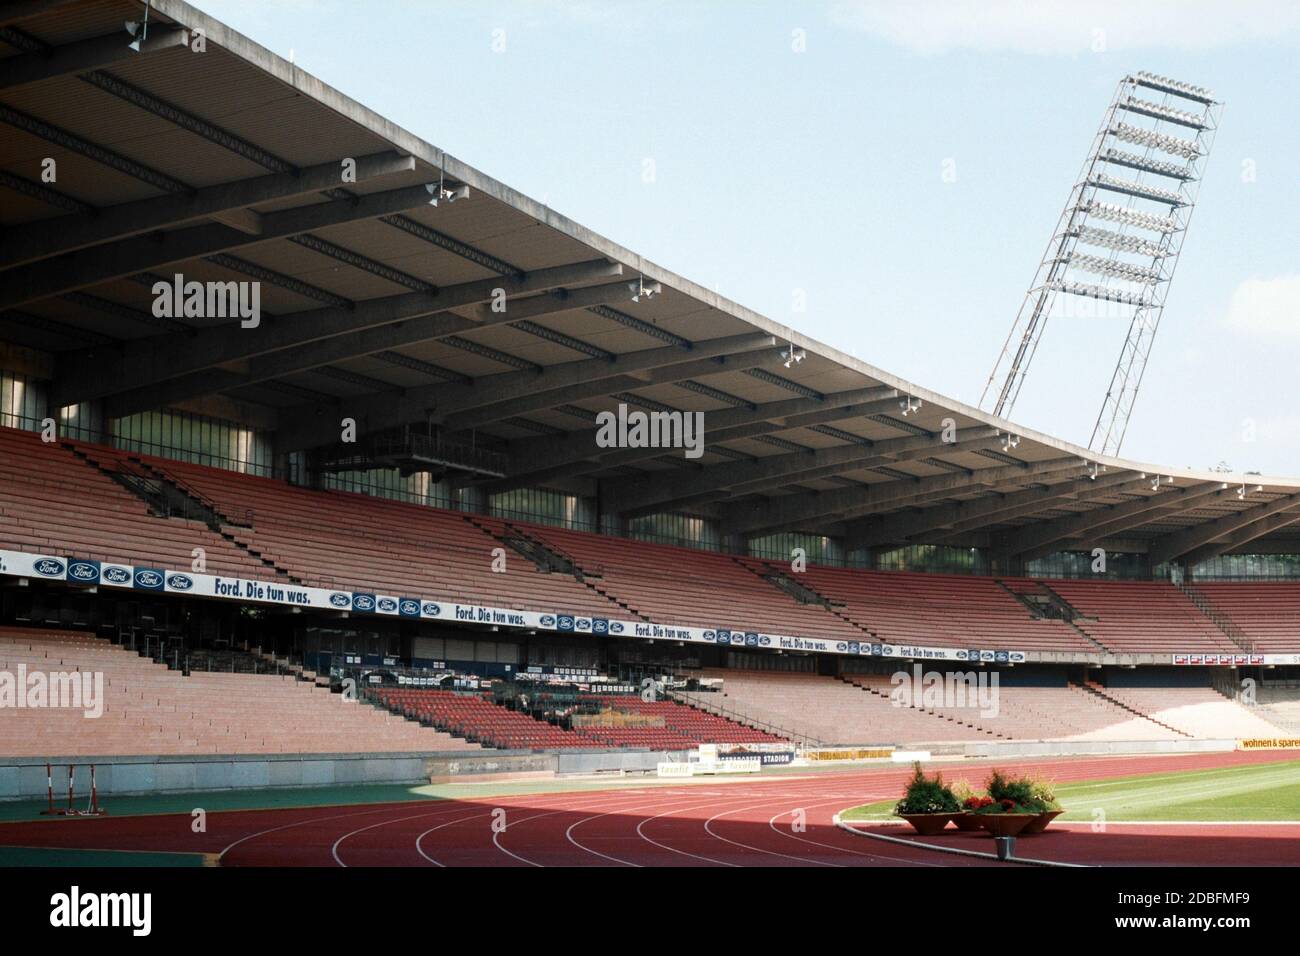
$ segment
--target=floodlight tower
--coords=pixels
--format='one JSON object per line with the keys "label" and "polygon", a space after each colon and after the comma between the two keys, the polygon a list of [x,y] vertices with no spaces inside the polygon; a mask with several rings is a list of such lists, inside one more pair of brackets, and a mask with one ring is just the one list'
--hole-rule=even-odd
{"label": "floodlight tower", "polygon": [[1208,89],[1139,71],[1121,79],[1088,156],[982,394],[980,405],[1000,417],[1009,417],[1059,292],[1069,297],[1065,304],[1088,298],[1104,304],[1097,312],[1115,311],[1129,322],[1128,333],[1089,443],[1091,449],[1105,455],[1119,454],[1194,206],[1204,160],[1210,150],[1223,106]]}

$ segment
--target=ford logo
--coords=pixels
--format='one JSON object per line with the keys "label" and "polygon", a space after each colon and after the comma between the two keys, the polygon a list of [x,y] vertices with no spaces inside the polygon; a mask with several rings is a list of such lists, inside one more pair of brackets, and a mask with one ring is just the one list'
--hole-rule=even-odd
{"label": "ford logo", "polygon": [[125,584],[129,582],[131,577],[130,573],[127,569],[120,567],[111,567],[103,571],[103,578],[106,582],[114,584]]}
{"label": "ford logo", "polygon": [[394,599],[390,597],[384,597],[377,600],[377,604],[380,611],[392,613],[398,609],[398,602]]}
{"label": "ford logo", "polygon": [[556,626],[556,618],[551,615],[542,615],[539,620],[540,625],[546,628],[550,628]]}
{"label": "ford logo", "polygon": [[596,634],[601,634],[608,633],[610,629],[610,625],[608,621],[604,619],[593,619],[591,625],[592,632]]}
{"label": "ford logo", "polygon": [[624,625],[619,622],[610,622],[608,626],[610,633],[618,634],[624,632]]}
{"label": "ford logo", "polygon": [[847,650],[848,646],[845,642],[840,642],[836,644],[836,649],[842,652]]}
{"label": "ford logo", "polygon": [[441,608],[437,603],[431,602],[425,602],[421,609],[422,614],[432,617],[437,617],[441,615]]}
{"label": "ford logo", "polygon": [[98,565],[92,563],[81,561],[77,561],[69,564],[68,569],[68,577],[80,581],[94,581],[98,579],[99,575],[99,569]]}
{"label": "ford logo", "polygon": [[761,646],[770,646],[772,638],[768,635],[760,635],[759,641]]}
{"label": "ford logo", "polygon": [[731,640],[730,633],[719,631],[716,638],[718,644],[730,644]]}
{"label": "ford logo", "polygon": [[705,630],[702,635],[704,640],[712,641],[716,639],[717,635],[715,631],[709,630]]}
{"label": "ford logo", "polygon": [[193,586],[193,580],[187,576],[180,574],[172,574],[167,579],[167,586],[176,591],[189,591]]}
{"label": "ford logo", "polygon": [[338,592],[330,593],[329,601],[332,606],[339,608],[346,608],[350,607],[352,602],[350,595]]}
{"label": "ford logo", "polygon": [[36,561],[33,566],[34,572],[39,575],[49,577],[56,577],[64,573],[65,567],[62,561],[51,558],[44,558]]}
{"label": "ford logo", "polygon": [[745,636],[745,644],[748,646],[757,646],[759,642],[758,639],[758,635],[753,633],[747,633]]}
{"label": "ford logo", "polygon": [[375,600],[373,596],[364,594],[354,594],[353,599],[353,605],[354,609],[365,611],[370,611],[374,610],[375,604]]}
{"label": "ford logo", "polygon": [[581,618],[575,620],[575,626],[577,630],[582,631],[590,630],[592,626],[590,619]]}
{"label": "ford logo", "polygon": [[162,587],[163,583],[163,576],[161,572],[150,569],[137,569],[134,576],[134,582],[137,587],[148,589],[158,589]]}
{"label": "ford logo", "polygon": [[400,613],[408,615],[418,615],[420,608],[419,602],[409,599],[400,602]]}

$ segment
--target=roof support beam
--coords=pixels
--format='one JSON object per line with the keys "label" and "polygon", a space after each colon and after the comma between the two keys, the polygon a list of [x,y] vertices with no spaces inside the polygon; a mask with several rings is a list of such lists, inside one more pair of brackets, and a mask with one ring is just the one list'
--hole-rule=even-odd
{"label": "roof support beam", "polygon": [[188,185],[158,170],[145,165],[127,156],[85,139],[65,129],[53,125],[37,117],[0,103],[0,121],[62,148],[86,157],[102,165],[146,183],[162,192],[187,193],[193,191]]}
{"label": "roof support beam", "polygon": [[[1072,550],[1089,551],[1105,540],[1111,540],[1159,519],[1204,507],[1205,501],[1197,499],[1182,499],[1147,510],[1136,517],[1122,517],[1091,528],[1086,533],[1028,551],[1021,555],[1022,560],[1028,561],[1062,550]],[[1221,496],[1226,493],[1220,489],[1215,495]]]}
{"label": "roof support beam", "polygon": [[[818,421],[838,421],[872,413],[862,409],[869,406],[875,411],[885,411],[894,404],[887,399],[897,398],[897,389],[880,386],[872,389],[855,389],[829,394],[823,402],[813,398],[792,398],[777,402],[766,402],[754,408],[728,408],[705,412],[705,439],[713,444],[798,427],[787,423],[802,414],[822,414],[833,417]],[[485,489],[498,492],[560,477],[663,457],[663,449],[603,449],[594,443],[599,429],[589,428],[553,441],[548,438],[529,438],[511,444],[511,457],[530,469],[485,485]]]}
{"label": "roof support beam", "polygon": [[1064,471],[1081,473],[1086,464],[1082,459],[1073,456],[1040,462],[989,468],[915,479],[889,481],[863,488],[849,488],[736,503],[726,508],[723,529],[726,533],[754,533],[770,529],[814,528],[831,520],[847,520],[864,514],[896,508],[938,495],[969,493],[975,485],[1024,484],[1041,475]]}
{"label": "roof support beam", "polygon": [[0,10],[0,26],[11,24],[36,17],[76,3],[84,2],[84,0],[17,0],[4,5]]}
{"label": "roof support beam", "polygon": [[[763,403],[753,408],[731,408],[705,412],[706,441],[713,444],[793,429],[808,424],[821,424],[890,410],[896,406],[897,390],[887,386],[830,393],[822,400],[802,398]],[[655,459],[663,455],[665,450],[656,448],[603,449],[596,445],[597,428],[575,432],[560,439],[529,439],[511,444],[511,459],[527,466],[529,470],[483,484],[485,490],[496,492],[540,483],[562,477]]]}
{"label": "roof support beam", "polygon": [[[1204,507],[1207,503],[1199,499],[1180,500],[1162,505],[1140,515],[1136,520],[1131,518],[1120,518],[1091,528],[1087,533],[1072,539],[1066,546],[1072,549],[1089,550],[1103,540],[1125,535],[1151,522]],[[1053,545],[1046,551],[1028,553],[1027,559],[1032,559],[1060,549],[1061,545]],[[1220,490],[1215,497],[1223,497],[1227,492]]]}
{"label": "roof support beam", "polygon": [[[776,360],[763,351],[777,344],[775,338],[762,332],[699,342],[690,351],[673,346],[619,355],[613,359],[587,359],[544,368],[539,372],[523,371],[483,377],[468,384],[447,384],[363,395],[313,409],[299,409],[282,427],[276,437],[278,450],[289,452],[338,442],[343,417],[355,419],[357,436],[411,423],[448,421],[450,416],[482,407],[494,408],[488,417],[495,420],[521,413],[512,402],[536,411],[583,398],[650,383],[737,370]],[[611,378],[616,384],[629,379],[633,384],[611,385]],[[627,379],[644,371],[645,376]]]}
{"label": "roof support beam", "polygon": [[[476,307],[471,312],[477,319],[467,319],[454,312],[441,311],[386,325],[376,326],[253,357],[237,368],[210,368],[164,382],[136,388],[104,399],[105,417],[118,417],[232,388],[245,386],[350,359],[446,338],[474,330],[577,309],[596,302],[618,301],[628,295],[625,281],[570,290],[561,289],[508,303],[507,311],[498,313]],[[362,303],[357,308],[362,310],[368,303]]]}
{"label": "roof support beam", "polygon": [[130,36],[123,30],[112,34],[79,41],[47,49],[45,53],[35,52],[0,60],[0,92],[37,84],[60,77],[94,70],[123,60],[134,59],[144,55],[187,45],[189,34],[185,29],[158,25],[151,29],[139,52],[129,49]]}
{"label": "roof support beam", "polygon": [[698,342],[689,351],[673,346],[621,354],[612,359],[598,359],[545,368],[542,374],[550,375],[553,370],[581,364],[589,367],[581,379],[557,388],[541,386],[536,373],[522,373],[533,377],[534,387],[515,397],[482,405],[475,404],[464,411],[451,413],[441,419],[447,431],[467,431],[509,418],[570,403],[609,395],[614,392],[708,376],[771,364],[775,358],[763,351],[777,344],[774,337],[759,332]]}
{"label": "roof support beam", "polygon": [[192,259],[306,233],[312,230],[381,216],[392,212],[424,206],[430,197],[424,184],[269,213],[262,216],[262,232],[254,236],[221,224],[199,225],[164,234],[133,237],[104,248],[84,249],[10,270],[0,288],[0,309],[10,308],[96,284]]}
{"label": "roof support beam", "polygon": [[1060,543],[1102,527],[1118,529],[1140,525],[1149,519],[1143,516],[1149,512],[1175,503],[1184,504],[1218,493],[1226,487],[1223,482],[1207,482],[1184,489],[1172,488],[1162,491],[1154,491],[1142,498],[1026,527],[1001,536],[996,550],[1008,556],[1031,554],[1037,556],[1061,549]]}
{"label": "roof support beam", "polygon": [[[1183,555],[1185,566],[1192,567],[1228,552],[1237,550],[1265,535],[1300,522],[1300,512],[1293,510],[1287,510],[1260,517],[1220,538]],[[1294,508],[1298,496],[1292,496]]]}
{"label": "roof support beam", "polygon": [[959,501],[916,512],[893,514],[865,520],[844,532],[854,548],[902,543],[923,538],[929,543],[940,542],[953,535],[985,528],[990,522],[1007,520],[1044,510],[1063,500],[1082,500],[1112,494],[1114,486],[1137,481],[1132,472],[1102,475],[1094,480],[1086,478],[1069,480],[1043,488],[1036,488],[969,501]]}
{"label": "roof support beam", "polygon": [[[201,219],[221,216],[229,226],[231,214],[247,211],[246,206],[301,196],[340,186],[341,161],[307,167],[296,173],[278,173],[201,188],[191,192],[121,204],[83,215],[63,217],[31,223],[6,231],[0,238],[0,268],[7,268],[102,243],[115,241]],[[415,171],[415,158],[391,152],[383,152],[356,158],[356,179],[358,183]],[[258,216],[258,230],[265,232],[265,222]],[[246,223],[241,231],[251,232]]]}
{"label": "roof support beam", "polygon": [[602,260],[530,272],[524,278],[496,277],[442,288],[432,292],[415,292],[357,303],[353,306],[332,306],[263,320],[257,328],[241,328],[238,322],[196,331],[148,339],[123,350],[84,349],[59,358],[53,399],[61,406],[147,387],[169,379],[328,338],[491,300],[499,288],[509,297],[620,274],[622,266]]}
{"label": "roof support beam", "polygon": [[770,456],[744,461],[735,461],[667,475],[656,472],[637,477],[607,480],[601,485],[601,508],[608,513],[641,514],[671,508],[675,502],[709,493],[724,492],[729,496],[748,494],[798,481],[844,473],[914,457],[926,457],[973,442],[996,438],[997,429],[986,427],[957,432],[955,442],[944,442],[936,435],[912,436]]}
{"label": "roof support beam", "polygon": [[1275,514],[1284,513],[1300,507],[1300,495],[1288,495],[1272,501],[1258,504],[1236,513],[1224,516],[1212,521],[1162,536],[1151,543],[1149,554],[1152,566],[1175,560],[1212,544]]}

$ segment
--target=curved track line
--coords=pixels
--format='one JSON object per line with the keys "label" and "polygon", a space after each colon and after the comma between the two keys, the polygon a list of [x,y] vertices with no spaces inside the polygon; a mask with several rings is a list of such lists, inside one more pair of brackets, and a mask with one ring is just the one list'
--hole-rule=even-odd
{"label": "curved track line", "polygon": [[343,834],[335,840],[331,847],[331,855],[338,866],[347,867],[339,855],[339,847],[346,840],[358,834],[391,824],[432,816],[440,816],[456,812],[460,808],[444,808],[440,811],[432,811],[386,820],[353,830]]}
{"label": "curved track line", "polygon": [[[837,827],[861,837],[921,848],[937,852],[996,860],[998,856],[985,852],[949,847],[926,843],[918,840],[910,840],[857,829],[843,822],[837,814],[834,819]],[[1008,863],[1061,868],[1091,868],[1088,864],[1041,860],[1032,858],[1015,857]]]}
{"label": "curved track line", "polygon": [[[641,806],[615,808],[601,813],[588,816],[573,823],[565,831],[565,838],[571,844],[582,851],[612,862],[633,867],[642,868],[643,864],[621,859],[590,848],[574,838],[573,831],[577,828],[591,821],[622,813],[641,809]],[[663,801],[643,805],[649,807],[661,806]],[[683,797],[689,795],[682,793]]]}
{"label": "curved track line", "polygon": [[[811,858],[799,857],[739,842],[720,835],[711,828],[714,821],[729,815],[769,804],[776,801],[770,800],[762,803],[717,813],[705,820],[703,827],[705,832],[714,839],[745,849],[753,850],[762,853],[787,859],[801,863],[809,863],[840,868],[841,864]],[[779,816],[796,811],[791,810],[778,813],[769,818],[769,826]],[[780,798],[782,802],[789,802],[789,798]],[[807,808],[794,808],[798,810]],[[824,804],[813,804],[819,806]]]}
{"label": "curved track line", "polygon": [[[909,859],[904,857],[879,855],[810,839],[792,832],[788,833],[776,826],[775,822],[777,818],[784,814],[777,814],[769,819],[768,826],[775,833],[783,837],[803,843],[826,848],[851,855],[893,864],[900,864],[933,867],[940,867],[942,864],[920,859]],[[830,803],[837,803],[838,799],[823,802],[812,806],[823,806]],[[837,815],[832,815],[832,824]]]}

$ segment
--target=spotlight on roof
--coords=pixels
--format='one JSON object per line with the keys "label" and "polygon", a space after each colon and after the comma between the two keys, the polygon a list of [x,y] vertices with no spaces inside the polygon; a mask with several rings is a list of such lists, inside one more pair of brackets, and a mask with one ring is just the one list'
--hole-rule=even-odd
{"label": "spotlight on roof", "polygon": [[431,197],[427,204],[437,207],[440,201],[445,201],[450,204],[460,199],[470,198],[470,187],[465,184],[454,187],[448,187],[441,182],[426,184],[425,188]]}
{"label": "spotlight on roof", "polygon": [[801,362],[806,358],[806,351],[801,348],[796,348],[792,343],[788,343],[788,347],[779,354],[784,361],[784,366],[788,369]]}
{"label": "spotlight on roof", "polygon": [[129,49],[137,53],[141,52],[142,44],[147,38],[149,7],[146,3],[144,20],[138,21],[129,20],[124,22],[125,30],[133,39],[128,45]]}
{"label": "spotlight on roof", "polygon": [[919,410],[922,406],[922,400],[909,395],[900,401],[899,406],[903,417],[907,417],[911,413]]}
{"label": "spotlight on roof", "polygon": [[631,295],[631,301],[638,302],[644,297],[648,299],[662,292],[662,285],[658,282],[645,282],[643,275],[635,281],[628,283],[628,288]]}
{"label": "spotlight on roof", "polygon": [[1020,440],[1019,436],[1008,433],[1001,436],[1001,442],[1002,450],[1006,452],[1018,447]]}
{"label": "spotlight on roof", "polygon": [[1090,463],[1087,475],[1090,479],[1095,481],[1101,471],[1105,471],[1107,468],[1094,461]]}

